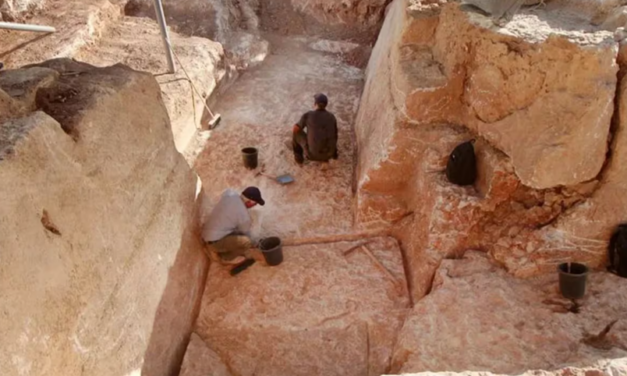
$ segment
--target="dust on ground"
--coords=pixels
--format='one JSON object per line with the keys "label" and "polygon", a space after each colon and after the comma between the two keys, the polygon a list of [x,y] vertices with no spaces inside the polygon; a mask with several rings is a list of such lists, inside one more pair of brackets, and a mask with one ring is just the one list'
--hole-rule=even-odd
{"label": "dust on ground", "polygon": [[[196,159],[195,168],[203,183],[208,202],[214,203],[225,188],[241,189],[252,184],[260,188],[266,202],[265,207],[253,209],[254,226],[253,233],[262,236],[296,237],[338,234],[349,231],[353,223],[351,187],[355,154],[353,123],[363,85],[363,71],[346,63],[341,57],[328,51],[311,49],[310,45],[315,39],[303,37],[282,37],[266,35],[271,44],[271,53],[261,66],[245,73],[232,88],[218,100],[214,110],[223,117],[218,127],[212,131],[203,151]],[[302,166],[296,165],[291,148],[291,130],[302,114],[313,107],[313,95],[323,91],[329,98],[328,110],[337,115],[339,130],[339,159],[328,164],[313,162]],[[245,147],[256,147],[259,151],[259,168],[250,172],[243,165],[241,150]],[[282,186],[269,177],[256,175],[262,168],[267,175],[274,176],[289,173],[297,180],[292,185]],[[211,206],[204,204],[205,216]]]}

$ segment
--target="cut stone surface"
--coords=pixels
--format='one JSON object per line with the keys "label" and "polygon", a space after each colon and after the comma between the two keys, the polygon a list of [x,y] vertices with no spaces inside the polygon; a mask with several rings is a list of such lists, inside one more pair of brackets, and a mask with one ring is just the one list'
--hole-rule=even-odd
{"label": "cut stone surface", "polygon": [[[553,370],[569,366],[587,367],[614,359],[623,359],[617,374],[627,373],[624,361],[627,356],[627,319],[624,314],[627,310],[627,280],[608,273],[593,273],[589,275],[586,295],[580,302],[579,314],[567,310],[573,304],[558,294],[557,272],[539,279],[524,281],[512,277],[490,263],[482,253],[468,252],[462,260],[445,260],[436,274],[433,290],[429,296],[417,303],[405,324],[394,352],[391,373],[488,371],[498,374],[519,374],[531,369]],[[605,338],[599,338],[598,334],[615,321]]]}
{"label": "cut stone surface", "polygon": [[0,333],[0,374],[37,376],[52,375],[78,376],[87,374],[95,376],[128,375],[143,370],[144,375],[171,376],[182,359],[204,284],[207,262],[200,245],[196,201],[196,177],[173,144],[167,112],[160,98],[160,87],[152,76],[120,65],[101,69],[67,60],[56,60],[25,70],[2,72],[2,83],[18,82],[24,77],[36,77],[47,69],[58,73],[57,78],[35,94],[38,111],[0,124],[0,248],[3,252],[0,267]]}
{"label": "cut stone surface", "polygon": [[[569,367],[557,370],[535,370],[529,371],[519,374],[519,376],[607,376],[624,375],[627,371],[627,358],[615,359],[595,362],[595,364],[583,368]],[[459,373],[453,372],[429,372],[411,373],[403,374],[403,376],[497,376],[497,374],[486,372],[473,372],[468,371]]]}
{"label": "cut stone surface", "polygon": [[193,333],[186,351],[184,359],[179,376],[232,376],[218,355],[208,347],[205,343],[197,334]]}
{"label": "cut stone surface", "polygon": [[348,0],[339,2],[332,0],[260,0],[261,6],[261,25],[264,30],[286,34],[301,34],[314,35],[325,38],[339,40],[353,40],[369,43],[375,38],[384,14],[388,0]]}
{"label": "cut stone surface", "polygon": [[[413,123],[424,124],[447,122],[465,125],[511,157],[517,175],[525,185],[538,189],[577,184],[597,177],[605,160],[616,81],[617,65],[615,61],[617,50],[612,34],[607,32],[583,33],[581,42],[574,34],[535,40],[515,31],[538,23],[544,25],[549,15],[539,11],[531,16],[520,15],[503,30],[489,30],[478,14],[461,12],[456,5],[444,6],[430,48],[411,51],[409,46],[401,45],[395,46],[399,70],[391,79],[400,90],[394,92],[397,103]],[[430,71],[417,64],[402,64],[406,60],[426,60],[436,73],[445,77],[434,81]],[[549,35],[551,31],[539,26],[535,35]],[[575,74],[568,73],[571,66],[583,67]]]}
{"label": "cut stone surface", "polygon": [[[84,47],[74,55],[78,59],[99,66],[107,66],[119,63],[125,64],[137,70],[149,72],[155,75],[160,85],[165,103],[172,123],[172,130],[176,146],[179,151],[184,151],[201,125],[201,120],[206,110],[203,103],[215,90],[227,74],[224,64],[224,51],[220,44],[204,38],[186,37],[171,32],[171,38],[174,52],[180,60],[181,64],[175,60],[177,74],[167,74],[168,68],[159,27],[154,21],[144,18],[124,17],[106,30],[97,44]],[[201,92],[202,98],[194,92],[183,70],[184,67],[197,89]]]}
{"label": "cut stone surface", "polygon": [[259,262],[235,277],[230,277],[227,270],[214,264],[211,268],[196,331],[210,349],[217,353],[234,375],[380,375],[388,369],[392,348],[409,306],[409,301],[400,250],[395,240],[382,237],[367,246],[380,263],[375,263],[363,250],[357,249],[345,256],[344,252],[357,243],[340,243],[283,248],[284,262],[277,267],[269,267]]}
{"label": "cut stone surface", "polygon": [[[164,13],[167,15],[169,25],[177,31],[186,35],[204,37],[222,42],[227,38],[229,33],[234,29],[237,29],[238,24],[241,20],[238,7],[236,1],[232,0],[219,0],[215,1],[197,0],[163,0]],[[153,0],[127,0],[125,7],[125,14],[136,17],[143,17],[156,18]]]}

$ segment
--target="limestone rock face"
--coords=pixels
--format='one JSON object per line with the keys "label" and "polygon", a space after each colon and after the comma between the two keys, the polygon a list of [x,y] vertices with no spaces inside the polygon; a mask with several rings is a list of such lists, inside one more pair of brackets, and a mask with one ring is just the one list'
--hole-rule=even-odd
{"label": "limestone rock face", "polygon": [[[232,0],[206,1],[205,0],[163,0],[164,11],[167,16],[170,23],[177,31],[187,35],[192,35],[206,37],[213,40],[224,41],[228,34],[233,30],[238,28],[238,24],[242,19],[241,12],[236,2]],[[154,1],[150,0],[128,0],[125,6],[125,13],[130,16],[155,18]]]}
{"label": "limestone rock face", "polygon": [[[516,173],[522,183],[532,188],[543,189],[564,185],[572,185],[593,179],[598,175],[605,160],[618,66],[615,61],[617,49],[611,35],[600,32],[598,38],[606,37],[599,45],[583,47],[565,38],[549,37],[539,43],[528,42],[525,37],[515,38],[502,32],[496,33],[481,26],[480,21],[454,7],[444,7],[433,41],[431,64],[436,65],[448,79],[442,87],[421,79],[427,72],[402,64],[405,59],[425,60],[414,52],[407,57],[401,56],[399,80],[410,84],[399,85],[404,91],[404,107],[410,119],[419,123],[449,122],[466,125],[510,157]],[[437,102],[447,100],[447,106],[441,107],[434,106]],[[583,67],[576,73],[569,73],[572,66]],[[513,35],[517,30],[514,23],[508,27]]]}
{"label": "limestone rock face", "polygon": [[0,0],[0,20],[11,21],[18,21],[23,14],[33,10],[42,8],[45,4],[47,0]]}
{"label": "limestone rock face", "polygon": [[339,2],[331,0],[281,0],[277,1],[262,1],[263,7],[261,15],[261,24],[263,29],[285,33],[297,33],[315,35],[330,39],[348,39],[369,42],[376,37],[377,30],[383,18],[388,1],[384,0],[348,0]]}
{"label": "limestone rock face", "polygon": [[[607,241],[615,225],[627,219],[627,203],[620,198],[623,144],[622,85],[618,80],[617,44],[610,33],[597,30],[586,21],[555,9],[555,2],[537,10],[525,10],[504,27],[496,28],[484,15],[460,10],[459,4],[436,1],[410,1],[409,8],[400,0],[391,4],[367,69],[367,79],[356,124],[359,159],[357,169],[357,220],[363,227],[374,228],[392,225],[406,252],[410,287],[416,301],[429,292],[434,272],[444,257],[457,257],[469,249],[485,250],[513,274],[526,277],[553,270],[558,263],[573,259],[595,267],[604,264]],[[447,181],[444,172],[449,154],[457,144],[475,137],[479,177],[474,187],[456,187]],[[550,29],[557,22],[580,22],[582,30]],[[613,118],[615,107],[620,112]]]}
{"label": "limestone rock face", "polygon": [[[228,78],[224,63],[225,56],[223,48],[219,43],[203,38],[194,37],[188,38],[175,33],[171,33],[171,39],[180,62],[176,61],[177,75],[167,74],[168,68],[163,51],[163,43],[158,25],[149,19],[133,17],[125,17],[110,27],[101,35],[98,44],[86,46],[74,55],[77,59],[99,66],[107,66],[118,63],[123,63],[134,69],[155,74],[161,88],[163,97],[172,125],[172,131],[177,149],[183,152],[200,126],[205,108],[203,102]],[[203,96],[197,95],[193,90],[180,65],[185,69]],[[137,30],[141,30],[141,34],[137,35]]]}
{"label": "limestone rock face", "polygon": [[184,361],[181,368],[180,376],[205,376],[209,375],[214,376],[231,376],[227,368],[223,363],[219,356],[207,346],[201,338],[197,334],[193,333],[186,351]]}
{"label": "limestone rock face", "polygon": [[1,72],[0,89],[20,101],[21,109],[34,107],[33,111],[0,123],[0,245],[3,260],[0,267],[0,305],[4,311],[0,318],[0,375],[126,375],[143,370],[144,374],[169,376],[181,361],[202,290],[207,263],[198,243],[196,201],[196,177],[174,146],[167,113],[162,101],[159,86],[153,76],[119,65],[102,69],[68,60],[57,60],[22,70]]}
{"label": "limestone rock face", "polygon": [[[569,366],[588,367],[605,360],[624,358],[618,375],[626,372],[624,360],[627,355],[627,328],[624,313],[627,309],[627,280],[608,273],[594,273],[590,275],[586,295],[580,303],[579,313],[569,312],[571,303],[560,296],[557,290],[557,273],[538,279],[527,281],[514,278],[490,263],[482,253],[469,252],[463,260],[445,260],[436,274],[433,290],[429,296],[417,303],[403,328],[393,356],[391,373],[488,371],[498,374],[519,374],[531,369],[557,369]],[[614,320],[618,320],[604,338],[597,337]]]}
{"label": "limestone rock face", "polygon": [[[592,375],[601,376],[623,375],[627,370],[627,359],[623,358],[615,359],[598,361],[593,365],[581,368],[573,367],[569,367],[557,370],[535,370],[529,371],[519,374],[519,376],[588,376]],[[403,376],[494,376],[498,375],[490,372],[473,372],[467,371],[465,372],[430,372],[408,373],[403,374]]]}
{"label": "limestone rock face", "polygon": [[394,239],[380,239],[368,245],[377,262],[360,248],[345,256],[343,252],[357,244],[341,243],[283,248],[285,262],[275,267],[268,267],[259,262],[235,277],[229,277],[228,271],[216,265],[211,268],[196,330],[207,346],[219,356],[234,375],[380,375],[386,371],[389,364],[391,352],[409,304],[400,251]]}

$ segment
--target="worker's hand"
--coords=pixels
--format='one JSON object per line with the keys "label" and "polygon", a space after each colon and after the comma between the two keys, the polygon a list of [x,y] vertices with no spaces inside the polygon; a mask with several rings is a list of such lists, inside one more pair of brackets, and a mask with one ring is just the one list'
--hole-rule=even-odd
{"label": "worker's hand", "polygon": [[295,134],[299,132],[300,131],[300,127],[298,125],[294,125],[293,128],[293,133]]}

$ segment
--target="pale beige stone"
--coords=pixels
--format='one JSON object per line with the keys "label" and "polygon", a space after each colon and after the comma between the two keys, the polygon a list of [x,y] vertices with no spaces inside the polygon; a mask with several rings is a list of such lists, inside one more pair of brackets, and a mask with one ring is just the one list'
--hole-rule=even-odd
{"label": "pale beige stone", "polygon": [[[623,293],[627,285],[627,280],[608,273],[594,273],[589,276],[586,296],[580,301],[581,307],[578,314],[567,310],[573,304],[558,294],[557,272],[540,279],[528,281],[516,279],[494,265],[481,253],[468,252],[463,260],[445,260],[437,273],[432,294],[417,303],[403,328],[393,356],[391,374],[427,372],[492,372],[496,374],[521,374],[528,370],[551,370],[566,367],[589,367],[599,362],[622,358],[619,374],[626,372],[624,360],[627,356],[625,326],[619,326],[625,319],[623,314],[627,308],[627,295]],[[615,320],[619,320],[610,330],[604,340],[593,340],[594,336]]]}
{"label": "pale beige stone", "polygon": [[248,375],[377,375],[386,371],[392,349],[409,304],[400,250],[394,239],[378,239],[367,246],[382,265],[374,262],[363,250],[357,249],[346,256],[342,253],[359,243],[337,243],[283,248],[284,260],[279,266],[269,267],[259,262],[235,277],[230,277],[227,270],[214,264],[211,268],[196,331],[211,350],[218,354],[233,374]]}
{"label": "pale beige stone", "polygon": [[193,333],[189,344],[186,351],[184,360],[181,369],[180,376],[231,376],[227,368],[223,363],[219,356],[206,345],[205,343],[197,334]]}
{"label": "pale beige stone", "polygon": [[[2,254],[0,273],[1,306],[0,325],[0,375],[127,375],[141,370],[150,375],[170,375],[183,358],[185,332],[189,334],[202,290],[207,261],[198,244],[196,201],[196,177],[174,146],[165,107],[159,99],[160,89],[153,76],[122,66],[101,69],[63,60],[48,62],[44,67],[60,72],[59,79],[38,91],[36,105],[41,111],[0,124],[0,247]],[[14,73],[2,72],[4,80]]]}

